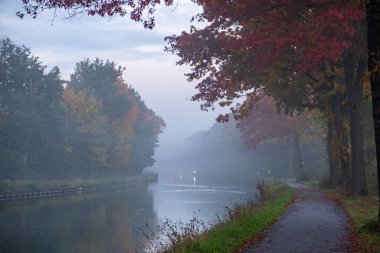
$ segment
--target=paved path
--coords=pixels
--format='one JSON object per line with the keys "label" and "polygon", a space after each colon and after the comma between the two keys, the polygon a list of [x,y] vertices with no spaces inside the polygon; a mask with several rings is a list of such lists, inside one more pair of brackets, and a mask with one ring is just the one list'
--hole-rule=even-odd
{"label": "paved path", "polygon": [[341,252],[339,253],[353,252],[351,242],[351,229],[345,213],[339,206],[323,197],[322,193],[318,192],[300,184],[292,183],[291,186],[297,189],[297,196],[295,202],[291,204],[279,221],[265,231],[261,239],[245,248],[242,252],[247,253],[318,253]]}

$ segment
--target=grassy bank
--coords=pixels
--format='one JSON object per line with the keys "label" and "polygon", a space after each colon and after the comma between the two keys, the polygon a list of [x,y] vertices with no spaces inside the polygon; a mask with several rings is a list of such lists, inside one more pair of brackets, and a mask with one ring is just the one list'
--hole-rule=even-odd
{"label": "grassy bank", "polygon": [[372,197],[368,196],[360,197],[353,197],[347,196],[337,191],[329,191],[328,194],[330,196],[340,204],[346,211],[350,217],[352,224],[354,228],[356,237],[356,241],[358,248],[361,253],[380,253],[380,230],[377,224],[378,201]]}
{"label": "grassy bank", "polygon": [[8,180],[4,180],[0,181],[0,193],[19,192],[24,192],[45,190],[54,189],[73,187],[83,187],[101,185],[112,185],[119,184],[136,183],[153,182],[157,180],[157,174],[151,173],[136,176],[124,177],[119,177],[92,179],[81,179],[59,180]]}
{"label": "grassy bank", "polygon": [[284,211],[294,197],[294,191],[288,187],[282,184],[275,184],[270,186],[265,198],[258,202],[252,202],[241,205],[236,205],[232,208],[228,210],[228,214],[225,220],[221,220],[215,225],[207,229],[201,234],[189,239],[190,236],[182,238],[180,242],[176,242],[170,249],[164,252],[174,253],[181,252],[179,253],[194,252],[201,253],[216,252],[220,253],[227,252],[233,252],[237,250],[248,241],[257,236],[266,228],[274,222]]}

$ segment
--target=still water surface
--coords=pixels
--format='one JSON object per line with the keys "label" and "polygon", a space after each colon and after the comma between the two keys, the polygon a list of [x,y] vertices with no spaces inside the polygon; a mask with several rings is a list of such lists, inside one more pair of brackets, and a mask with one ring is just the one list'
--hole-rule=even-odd
{"label": "still water surface", "polygon": [[167,218],[173,221],[186,222],[195,215],[206,221],[214,221],[216,213],[223,214],[225,207],[237,202],[242,202],[254,197],[254,184],[246,183],[226,183],[197,185],[193,183],[158,183],[126,189],[110,191],[43,199],[38,199],[14,202],[0,203],[0,253],[21,253],[72,252],[95,253],[99,252],[119,253],[134,252],[136,247],[141,244],[143,238],[139,228],[149,225],[153,229],[163,220]]}

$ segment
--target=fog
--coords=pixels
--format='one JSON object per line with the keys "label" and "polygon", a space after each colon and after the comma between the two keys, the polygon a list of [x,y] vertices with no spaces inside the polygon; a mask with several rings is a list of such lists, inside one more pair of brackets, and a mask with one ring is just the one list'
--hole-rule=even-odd
{"label": "fog", "polygon": [[[235,203],[255,203],[266,196],[269,183],[287,184],[300,190],[307,188],[304,184],[334,189],[348,195],[378,195],[370,81],[367,63],[366,32],[359,2],[354,1],[341,6],[335,1],[330,5],[323,1],[310,8],[293,3],[267,8],[264,0],[261,4],[272,13],[267,16],[252,10],[257,1],[239,3],[218,1],[180,1],[168,6],[154,6],[155,29],[147,29],[127,16],[102,17],[77,14],[61,9],[42,11],[36,19],[27,14],[22,20],[16,14],[23,6],[21,0],[0,0],[0,252],[156,252],[146,245],[155,240],[164,241],[159,235],[163,224],[178,224],[196,221],[204,225],[199,232],[230,216]],[[337,15],[341,7],[349,8]],[[153,13],[142,12],[146,18]],[[293,34],[293,24],[299,34]]]}
{"label": "fog", "polygon": [[[292,143],[286,139],[280,142],[260,146],[254,149],[249,149],[244,146],[239,131],[236,126],[236,121],[233,120],[227,123],[214,123],[214,125],[205,131],[200,131],[174,144],[162,146],[157,150],[156,157],[157,162],[152,169],[158,172],[162,181],[167,182],[179,183],[183,181],[191,182],[194,175],[201,184],[218,184],[222,182],[228,182],[234,184],[253,184],[267,177],[288,178],[296,177],[294,169],[296,165]],[[327,173],[327,157],[324,145],[324,138],[321,136],[313,141],[303,143],[301,150],[302,162],[309,175],[315,179],[319,179],[324,173]]]}

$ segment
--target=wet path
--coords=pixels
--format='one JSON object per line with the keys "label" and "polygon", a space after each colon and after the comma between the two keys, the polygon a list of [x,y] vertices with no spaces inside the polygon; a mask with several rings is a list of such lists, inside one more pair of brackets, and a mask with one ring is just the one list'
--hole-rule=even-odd
{"label": "wet path", "polygon": [[290,185],[297,189],[297,196],[295,202],[291,204],[279,221],[265,231],[261,239],[244,249],[242,252],[247,253],[306,253],[353,252],[351,245],[351,234],[350,225],[348,224],[346,215],[340,207],[324,198],[321,193],[299,184],[294,183]]}

